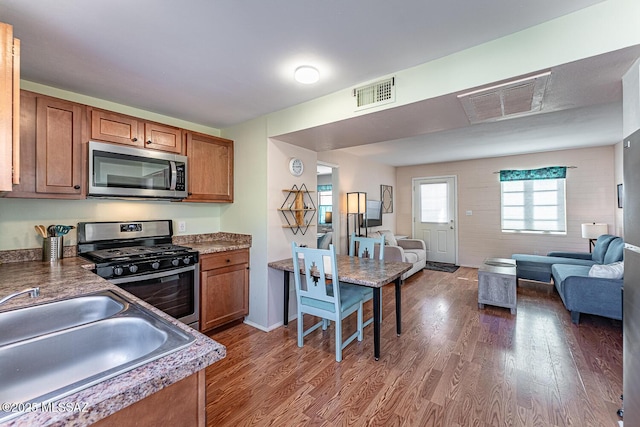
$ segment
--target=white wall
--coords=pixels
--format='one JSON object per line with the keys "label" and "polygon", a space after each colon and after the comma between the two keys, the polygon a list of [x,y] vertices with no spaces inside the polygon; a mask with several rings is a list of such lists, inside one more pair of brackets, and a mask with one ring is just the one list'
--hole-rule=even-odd
{"label": "white wall", "polygon": [[224,129],[223,137],[234,140],[234,203],[220,206],[220,228],[225,231],[252,235],[252,246],[250,250],[250,269],[249,314],[246,319],[247,323],[255,325],[267,325],[268,311],[268,293],[264,284],[267,271],[267,202],[268,198],[267,185],[267,146],[265,132],[265,118],[258,118],[236,127]]}
{"label": "white wall", "polygon": [[[614,145],[593,148],[455,162],[397,168],[397,233],[411,235],[412,178],[452,175],[458,176],[458,243],[459,265],[478,267],[486,257],[509,257],[514,253],[545,254],[551,250],[588,251],[587,241],[581,238],[581,224],[588,222],[601,222],[609,224],[609,233],[615,233],[617,211]],[[576,166],[576,169],[568,169],[566,184],[567,216],[567,236],[523,233],[505,233],[501,232],[500,189],[499,176],[493,172],[503,169],[530,169],[555,165],[562,166]],[[468,210],[473,211],[471,216],[465,215]]]}
{"label": "white wall", "polygon": [[[54,224],[75,225],[79,222],[102,221],[117,221],[163,219],[173,219],[174,235],[206,233],[221,231],[219,217],[220,207],[214,204],[140,201],[95,200],[97,199],[78,200],[8,199],[0,197],[0,250],[38,248],[42,246],[42,239],[34,229],[34,225],[40,224],[46,226]],[[64,239],[64,246],[75,246],[77,242],[77,231],[72,229]],[[177,221],[186,221],[187,231],[181,234],[177,230]]]}

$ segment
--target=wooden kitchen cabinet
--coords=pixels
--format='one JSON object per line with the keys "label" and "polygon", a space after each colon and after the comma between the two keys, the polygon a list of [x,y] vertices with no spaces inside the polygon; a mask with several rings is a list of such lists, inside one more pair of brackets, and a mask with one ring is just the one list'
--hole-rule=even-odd
{"label": "wooden kitchen cabinet", "polygon": [[203,369],[129,406],[95,423],[93,427],[117,427],[130,425],[145,426],[175,426],[204,427],[206,422],[206,387],[205,370]]}
{"label": "wooden kitchen cabinet", "polygon": [[86,110],[83,105],[21,90],[20,145],[20,158],[21,180],[6,197],[47,198],[84,198],[86,194],[85,150],[87,133]]}
{"label": "wooden kitchen cabinet", "polygon": [[146,148],[175,153],[182,153],[182,137],[183,131],[178,128],[146,121],[133,117],[112,112],[95,109],[91,109],[91,139],[95,140],[135,146],[141,148]]}
{"label": "wooden kitchen cabinet", "polygon": [[19,138],[20,96],[19,92],[20,78],[20,40],[13,38],[13,27],[8,24],[0,23],[0,148],[0,192],[12,191],[12,184],[19,182],[19,157],[20,151]]}
{"label": "wooden kitchen cabinet", "polygon": [[200,257],[201,278],[200,307],[200,317],[201,331],[206,331],[225,324],[235,320],[241,319],[248,314],[249,306],[249,248],[210,254],[205,254]]}
{"label": "wooden kitchen cabinet", "polygon": [[187,131],[186,136],[186,154],[188,158],[188,198],[184,201],[191,202],[233,202],[234,194],[234,149],[232,140]]}

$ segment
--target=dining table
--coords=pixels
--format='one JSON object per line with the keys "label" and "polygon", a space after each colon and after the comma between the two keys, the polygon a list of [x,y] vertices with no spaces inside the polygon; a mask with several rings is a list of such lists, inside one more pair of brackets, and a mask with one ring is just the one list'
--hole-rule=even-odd
{"label": "dining table", "polygon": [[[395,284],[395,297],[396,327],[397,335],[401,336],[401,275],[412,268],[411,263],[364,258],[345,255],[336,255],[338,274],[338,281],[372,288],[373,294],[374,358],[379,361],[380,356],[381,304],[381,291],[384,286],[393,283]],[[294,272],[293,257],[267,263],[270,268],[283,271],[284,301],[284,327],[288,325],[289,305],[290,275]],[[326,278],[334,280],[331,272],[326,272]]]}

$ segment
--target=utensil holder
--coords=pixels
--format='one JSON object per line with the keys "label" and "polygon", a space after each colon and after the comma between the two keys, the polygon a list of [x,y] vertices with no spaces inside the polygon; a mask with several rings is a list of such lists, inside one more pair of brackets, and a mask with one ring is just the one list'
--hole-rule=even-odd
{"label": "utensil holder", "polygon": [[63,258],[63,236],[58,236],[56,237],[48,237],[43,239],[43,253],[42,260],[51,262],[56,261]]}

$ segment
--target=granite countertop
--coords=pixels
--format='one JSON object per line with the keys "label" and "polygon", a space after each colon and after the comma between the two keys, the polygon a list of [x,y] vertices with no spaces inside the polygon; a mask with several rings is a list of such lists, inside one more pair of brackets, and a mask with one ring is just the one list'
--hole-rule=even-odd
{"label": "granite countertop", "polygon": [[173,242],[174,244],[187,246],[197,251],[201,254],[208,254],[250,248],[252,240],[250,235],[218,232],[220,233],[179,236],[173,236]]}
{"label": "granite countertop", "polygon": [[[27,413],[6,422],[1,426],[83,426],[91,424],[180,380],[203,369],[226,356],[226,347],[181,323],[134,296],[111,284],[90,271],[93,266],[91,262],[79,257],[70,257],[52,263],[39,261],[17,262],[6,262],[0,265],[0,297],[31,287],[40,286],[41,296],[34,298],[21,296],[11,300],[0,306],[0,312],[95,292],[107,289],[114,290],[170,321],[196,338],[195,342],[186,348],[61,399],[59,404],[81,404],[84,412],[37,412]],[[251,247],[251,236],[229,235],[225,233],[215,233],[211,235],[185,236],[175,239],[174,243],[187,245],[204,253],[210,253]]]}

